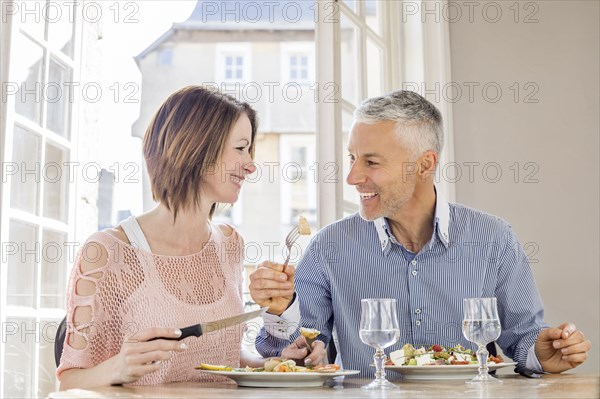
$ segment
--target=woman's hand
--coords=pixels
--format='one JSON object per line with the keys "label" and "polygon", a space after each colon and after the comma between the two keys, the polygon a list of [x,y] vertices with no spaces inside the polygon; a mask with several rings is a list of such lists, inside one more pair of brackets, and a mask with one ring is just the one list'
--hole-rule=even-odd
{"label": "woman's hand", "polygon": [[181,335],[181,331],[174,328],[150,328],[141,331],[130,337],[126,338],[118,354],[93,367],[87,368],[72,368],[64,370],[61,375],[60,390],[76,388],[84,389],[100,386],[133,383],[145,375],[157,371],[161,366],[161,361],[170,359],[173,351],[184,351],[188,346],[180,341],[159,339],[163,338],[176,338]]}
{"label": "woman's hand", "polygon": [[157,371],[161,366],[161,362],[170,359],[173,351],[183,351],[188,348],[186,343],[180,341],[159,339],[162,338],[176,338],[181,335],[181,331],[177,329],[167,328],[149,328],[139,332],[132,337],[127,339],[122,345],[120,353],[111,359],[113,373],[112,384],[122,384],[131,383],[136,381],[145,375]]}

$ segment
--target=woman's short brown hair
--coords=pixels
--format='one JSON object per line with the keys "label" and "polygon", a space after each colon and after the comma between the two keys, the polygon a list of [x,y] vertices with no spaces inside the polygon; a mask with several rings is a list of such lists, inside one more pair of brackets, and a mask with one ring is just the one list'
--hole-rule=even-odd
{"label": "woman's short brown hair", "polygon": [[[198,86],[188,86],[170,95],[154,116],[145,134],[143,145],[143,151],[146,162],[154,200],[160,202],[177,215],[178,210],[200,204],[200,190],[203,179],[214,167],[220,159],[230,132],[242,113],[246,114],[250,121],[252,130],[251,134],[250,153],[253,158],[257,121],[256,112],[247,104],[214,89]],[[211,218],[217,204],[213,204],[209,215]]]}

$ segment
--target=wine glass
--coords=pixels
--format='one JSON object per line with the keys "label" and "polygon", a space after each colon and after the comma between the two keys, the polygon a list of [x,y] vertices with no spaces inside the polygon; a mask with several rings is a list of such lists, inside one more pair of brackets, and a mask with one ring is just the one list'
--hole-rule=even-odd
{"label": "wine glass", "polygon": [[501,326],[498,315],[497,309],[496,298],[492,297],[490,298],[468,298],[464,299],[464,317],[462,329],[464,335],[466,339],[479,345],[476,353],[479,364],[478,372],[480,374],[467,383],[500,383],[503,382],[488,374],[488,361],[489,353],[486,348],[487,343],[495,341],[499,337],[501,330]]}
{"label": "wine glass", "polygon": [[385,357],[383,349],[392,345],[398,341],[400,333],[395,299],[381,298],[379,299],[361,299],[361,317],[359,334],[362,342],[376,349],[374,359],[376,368],[375,379],[370,383],[362,387],[363,389],[374,390],[381,390],[398,389],[398,387],[385,379],[386,374],[384,368]]}

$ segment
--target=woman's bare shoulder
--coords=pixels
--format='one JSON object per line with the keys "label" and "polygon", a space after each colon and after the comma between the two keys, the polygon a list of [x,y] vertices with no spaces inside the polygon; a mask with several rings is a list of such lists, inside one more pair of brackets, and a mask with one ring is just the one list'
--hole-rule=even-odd
{"label": "woman's bare shoulder", "polygon": [[115,227],[103,230],[102,232],[108,234],[113,237],[128,244],[130,244],[130,242],[122,227],[119,225]]}

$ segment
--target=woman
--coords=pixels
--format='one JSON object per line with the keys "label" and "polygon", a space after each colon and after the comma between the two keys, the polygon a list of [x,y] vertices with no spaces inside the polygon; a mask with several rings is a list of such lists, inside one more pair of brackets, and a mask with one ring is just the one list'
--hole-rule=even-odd
{"label": "woman", "polygon": [[200,363],[225,364],[233,366],[262,365],[263,360],[241,350],[243,326],[229,328],[197,338],[180,341],[159,339],[178,337],[179,328],[243,313],[242,285],[243,241],[234,229],[227,225],[215,225],[211,221],[217,203],[232,203],[237,200],[244,178],[255,170],[252,162],[257,125],[255,110],[231,97],[202,87],[186,87],[170,96],[158,110],[146,132],[143,148],[154,199],[160,203],[155,209],[136,218],[132,217],[113,229],[93,234],[79,253],[70,281],[67,308],[68,329],[57,374],[61,382],[61,389],[125,383],[154,384],[178,381],[215,381],[214,377],[193,369]]}

